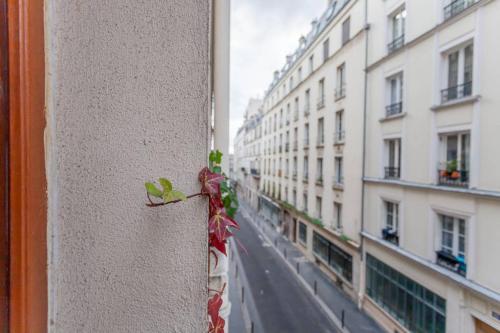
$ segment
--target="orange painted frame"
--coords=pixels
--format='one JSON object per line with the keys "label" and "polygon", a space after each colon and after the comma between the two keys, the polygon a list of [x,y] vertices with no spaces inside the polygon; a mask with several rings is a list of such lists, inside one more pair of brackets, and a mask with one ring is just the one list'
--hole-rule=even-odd
{"label": "orange painted frame", "polygon": [[9,83],[10,169],[9,174],[10,196],[10,333],[47,332],[47,240],[46,236],[47,220],[47,202],[44,143],[45,113],[44,5],[43,0],[8,0],[9,60]]}

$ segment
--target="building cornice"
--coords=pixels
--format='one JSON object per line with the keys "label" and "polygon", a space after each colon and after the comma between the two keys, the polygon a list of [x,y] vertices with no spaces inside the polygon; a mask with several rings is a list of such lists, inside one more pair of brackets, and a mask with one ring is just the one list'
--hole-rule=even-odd
{"label": "building cornice", "polygon": [[500,294],[490,289],[450,271],[408,251],[381,239],[365,231],[361,233],[363,237],[410,260],[421,265],[434,272],[484,297],[494,301],[500,304]]}
{"label": "building cornice", "polygon": [[424,190],[429,190],[443,192],[454,193],[468,195],[491,198],[494,199],[500,199],[500,191],[493,191],[481,189],[473,188],[465,189],[467,188],[458,188],[442,186],[437,186],[439,185],[421,183],[402,180],[390,180],[378,178],[366,177],[362,180],[366,183],[373,183],[394,186],[408,187],[409,188]]}

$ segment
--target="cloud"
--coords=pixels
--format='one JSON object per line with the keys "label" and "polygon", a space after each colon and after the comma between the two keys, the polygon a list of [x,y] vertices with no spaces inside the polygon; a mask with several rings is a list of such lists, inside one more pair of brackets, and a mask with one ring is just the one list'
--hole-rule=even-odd
{"label": "cloud", "polygon": [[310,28],[310,23],[315,17],[319,17],[326,6],[327,0],[232,0],[231,5],[231,84],[230,103],[231,117],[230,124],[231,152],[235,134],[243,121],[244,112],[249,99],[253,97],[262,97],[271,82],[274,70],[281,69],[284,64],[286,55],[292,53],[298,45],[298,40],[300,36],[307,33]]}

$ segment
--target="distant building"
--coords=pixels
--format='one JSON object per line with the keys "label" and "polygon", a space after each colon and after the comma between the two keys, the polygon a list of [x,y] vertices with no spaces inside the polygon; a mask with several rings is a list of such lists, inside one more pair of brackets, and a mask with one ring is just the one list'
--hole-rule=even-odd
{"label": "distant building", "polygon": [[[500,332],[500,264],[496,256],[500,237],[500,174],[495,171],[500,129],[500,95],[498,91],[500,48],[498,41],[500,2],[492,0],[406,0],[367,1],[340,0],[328,2],[328,8],[319,20],[313,20],[310,33],[300,38],[298,49],[288,57],[285,66],[277,72],[264,98],[260,124],[263,134],[255,141],[247,141],[242,127],[235,151],[241,151],[240,191],[255,204],[255,193],[261,215],[281,228],[308,258],[315,261],[352,298],[390,332],[424,332],[439,333]],[[258,148],[258,155],[250,155],[253,162],[260,161],[258,193],[245,174],[249,162],[246,150]]]}

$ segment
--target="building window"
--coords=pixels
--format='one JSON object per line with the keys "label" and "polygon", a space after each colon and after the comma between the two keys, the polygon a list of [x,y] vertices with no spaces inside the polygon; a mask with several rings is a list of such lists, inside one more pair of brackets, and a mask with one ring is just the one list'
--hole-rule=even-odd
{"label": "building window", "polygon": [[329,54],[329,46],[330,42],[329,39],[326,39],[323,43],[323,62],[326,62],[328,60]]}
{"label": "building window", "polygon": [[322,198],[318,196],[316,198],[316,216],[318,219],[322,219]]}
{"label": "building window", "polygon": [[387,163],[385,167],[385,179],[400,179],[401,153],[401,139],[389,139],[391,140],[386,140],[385,144],[387,153]]}
{"label": "building window", "polygon": [[313,253],[327,263],[328,266],[339,275],[349,282],[352,282],[352,256],[335,245],[322,236],[315,232],[313,232]]}
{"label": "building window", "polygon": [[324,78],[320,80],[318,84],[318,99],[317,108],[320,109],[324,107],[325,105],[325,80]]}
{"label": "building window", "polygon": [[309,172],[308,171],[308,158],[306,155],[304,158],[304,163],[303,168],[304,166],[303,175],[304,181],[307,182],[308,180],[308,176]]}
{"label": "building window", "polygon": [[338,100],[344,98],[346,93],[346,68],[345,63],[344,63],[337,68],[337,84],[335,92],[335,99]]}
{"label": "building window", "polygon": [[298,83],[302,82],[302,67],[299,67],[298,72]]}
{"label": "building window", "polygon": [[441,160],[438,171],[438,184],[441,185],[457,187],[468,187],[469,183],[470,153],[470,134],[467,132],[442,135],[440,137],[440,148]]}
{"label": "building window", "polygon": [[399,73],[387,79],[388,93],[388,104],[386,107],[386,117],[393,116],[402,113],[403,107],[403,73]]}
{"label": "building window", "polygon": [[297,177],[297,157],[294,157],[293,162],[293,179],[296,179]]}
{"label": "building window", "polygon": [[310,111],[310,89],[307,89],[305,93],[304,111],[304,116],[307,117],[309,115]]}
{"label": "building window", "polygon": [[342,46],[346,44],[350,39],[350,17],[348,17],[342,24]]}
{"label": "building window", "polygon": [[403,7],[397,11],[389,18],[390,20],[391,41],[388,45],[388,52],[390,53],[395,51],[399,49],[404,45],[405,39],[405,31],[406,9]]}
{"label": "building window", "polygon": [[299,222],[299,241],[305,245],[306,243],[307,245],[307,225],[301,222]]}
{"label": "building window", "polygon": [[280,118],[279,116],[280,121],[279,119],[280,125],[280,129],[283,125],[284,120],[283,115],[283,109],[280,109]]}
{"label": "building window", "polygon": [[444,20],[446,20],[452,17],[453,17],[466,9],[476,2],[476,0],[448,0],[446,1],[447,5],[444,8]]}
{"label": "building window", "polygon": [[298,148],[298,129],[296,126],[294,129],[294,146],[293,148],[295,152]]}
{"label": "building window", "polygon": [[342,204],[337,202],[334,202],[334,220],[335,218],[334,224],[337,230],[342,230]]}
{"label": "building window", "polygon": [[309,136],[310,138],[309,129],[309,124],[305,124],[304,129],[304,146],[306,149],[309,145]]}
{"label": "building window", "polygon": [[304,193],[303,196],[303,211],[307,213],[308,209],[308,197],[307,193]]}
{"label": "building window", "polygon": [[299,118],[299,97],[297,97],[295,98],[294,111],[294,121],[297,121]]}
{"label": "building window", "polygon": [[311,55],[309,58],[309,74],[312,74],[314,70],[314,55]]}
{"label": "building window", "polygon": [[470,44],[460,49],[450,52],[445,55],[446,59],[447,73],[445,88],[441,90],[441,102],[444,103],[453,100],[467,97],[472,95],[473,79],[473,44]]}
{"label": "building window", "polygon": [[285,148],[285,152],[288,152],[289,151],[290,135],[289,131],[287,131],[286,134]]}
{"label": "building window", "polygon": [[335,174],[334,185],[339,186],[343,186],[344,182],[343,169],[343,157],[338,156],[336,157],[335,158]]}
{"label": "building window", "polygon": [[323,146],[324,144],[324,118],[319,118],[318,120],[317,145],[319,146]]}
{"label": "building window", "polygon": [[288,177],[289,175],[289,161],[290,160],[286,159],[285,164],[285,177]]}
{"label": "building window", "polygon": [[322,185],[323,183],[323,158],[317,158],[317,168],[316,173],[317,171],[316,178],[316,184],[318,185]]}
{"label": "building window", "polygon": [[291,91],[294,87],[294,79],[293,74],[291,77],[290,75],[289,82],[289,90]]}
{"label": "building window", "polygon": [[296,207],[297,203],[297,195],[296,190],[293,190],[293,199],[292,197],[293,201],[293,206]]}
{"label": "building window", "polygon": [[446,300],[377,259],[371,255],[367,253],[366,286],[366,290],[368,295],[371,299],[385,310],[401,324],[411,332],[442,333],[446,333]]}
{"label": "building window", "polygon": [[398,245],[399,243],[398,229],[399,223],[399,204],[394,202],[388,201],[384,201],[385,217],[385,226],[382,231],[382,235],[383,239]]}
{"label": "building window", "polygon": [[440,248],[437,252],[437,264],[453,271],[465,277],[467,269],[466,252],[466,223],[465,219],[446,215],[441,215],[440,213],[439,218],[441,231]]}
{"label": "building window", "polygon": [[291,111],[291,107],[289,102],[287,105],[286,123],[288,126],[290,123]]}
{"label": "building window", "polygon": [[345,138],[344,123],[344,112],[345,111],[341,110],[336,112],[335,117],[335,134],[334,141],[336,144],[343,143]]}

